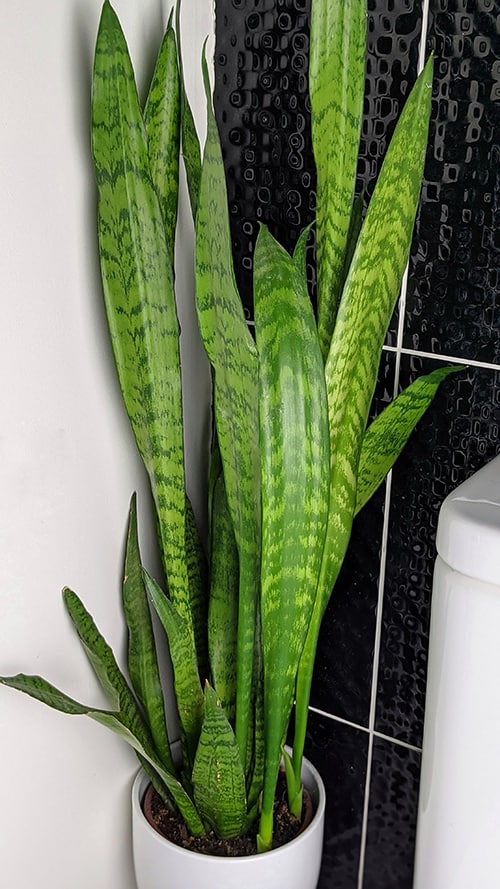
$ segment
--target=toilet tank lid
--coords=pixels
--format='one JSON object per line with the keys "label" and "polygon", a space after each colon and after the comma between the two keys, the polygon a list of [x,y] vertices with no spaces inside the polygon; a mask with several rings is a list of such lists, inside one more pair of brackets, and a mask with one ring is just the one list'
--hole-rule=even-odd
{"label": "toilet tank lid", "polygon": [[439,517],[436,543],[439,555],[451,568],[465,575],[491,584],[500,585],[500,454],[463,483],[446,498],[442,505]]}

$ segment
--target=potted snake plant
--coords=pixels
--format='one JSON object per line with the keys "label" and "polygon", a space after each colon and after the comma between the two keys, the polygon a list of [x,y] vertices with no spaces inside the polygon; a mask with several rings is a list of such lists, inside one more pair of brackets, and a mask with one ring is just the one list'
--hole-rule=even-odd
{"label": "potted snake plant", "polygon": [[[207,98],[207,135],[202,158],[182,76],[177,23],[170,17],[144,109],[139,104],[132,65],[117,16],[106,0],[99,25],[93,74],[92,141],[98,193],[99,250],[107,318],[124,403],[151,486],[164,577],[154,579],[143,566],[139,550],[135,498],[131,502],[123,578],[123,604],[128,633],[128,675],[122,673],[111,650],[75,591],[63,590],[64,603],[89,660],[111,703],[106,710],[78,703],[40,677],[21,674],[0,681],[68,714],[86,715],[119,734],[136,751],[142,770],[136,782],[134,838],[139,889],[158,889],[166,867],[172,887],[315,887],[318,877],[324,805],[322,782],[303,756],[314,659],[321,622],[347,549],[353,519],[384,479],[450,368],[419,378],[368,425],[381,351],[408,257],[422,176],[431,100],[432,60],[417,79],[400,117],[363,222],[354,193],[363,100],[367,5],[359,0],[312,0],[309,70],[313,150],[317,173],[316,218],[317,315],[310,305],[304,262],[309,231],[304,231],[291,257],[262,225],[254,255],[255,338],[247,327],[234,276],[224,168],[205,61],[202,66]],[[179,331],[175,294],[174,251],[181,156],[184,162],[195,226],[196,308],[201,336],[213,373],[213,416],[210,467],[206,478],[208,539],[201,539],[186,491]],[[156,851],[173,845],[144,823],[140,798],[149,782],[169,813],[182,819],[188,838],[251,839],[253,856],[218,859],[223,872],[212,876],[210,858],[180,848],[180,864],[154,864]],[[168,735],[151,613],[154,609],[168,641],[179,724],[181,759],[174,757]],[[304,782],[317,809],[311,825],[288,845],[275,850],[274,805],[283,761],[291,823],[301,826]],[[308,877],[301,863],[307,836],[315,835]],[[295,848],[291,878],[284,873],[282,853]],[[294,732],[289,749],[284,747],[294,710]],[[202,858],[200,878],[188,869]]]}

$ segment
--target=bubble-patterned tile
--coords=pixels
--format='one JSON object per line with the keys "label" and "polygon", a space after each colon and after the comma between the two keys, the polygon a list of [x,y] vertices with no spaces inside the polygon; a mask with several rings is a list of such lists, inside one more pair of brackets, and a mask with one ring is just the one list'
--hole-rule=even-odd
{"label": "bubble-patterned tile", "polygon": [[499,313],[499,253],[495,238],[500,192],[500,37],[498,31],[498,4],[493,0],[478,0],[473,4],[455,0],[431,0],[431,13],[427,44],[435,53],[432,114],[419,220],[411,253],[410,276],[404,345],[409,348],[490,362],[500,362]]}
{"label": "bubble-patterned tile", "polygon": [[[258,4],[251,0],[216,0],[216,77],[214,102],[223,149],[226,169],[236,277],[248,317],[252,317],[252,260],[259,223],[266,223],[275,237],[289,250],[293,249],[300,233],[313,219],[315,178],[310,138],[310,117],[307,78],[309,43],[309,0],[262,0]],[[311,263],[309,270],[311,285],[314,277]]]}
{"label": "bubble-patterned tile", "polygon": [[324,852],[318,889],[357,889],[357,878],[359,866],[362,816],[367,764],[368,735],[364,732],[311,713],[305,754],[319,770],[325,784],[327,799],[325,826]]}
{"label": "bubble-patterned tile", "polygon": [[[500,449],[500,372],[465,367],[462,372],[448,378],[443,384],[428,412],[418,426],[394,469],[392,490],[378,689],[376,729],[382,733],[417,746],[421,746],[425,699],[429,618],[438,513],[444,497],[466,478],[495,456]],[[419,374],[432,370],[436,363],[403,356],[402,384],[406,385]]]}
{"label": "bubble-patterned tile", "polygon": [[367,836],[363,889],[408,889],[412,888],[420,762],[420,753],[405,747],[375,737],[373,749]]}

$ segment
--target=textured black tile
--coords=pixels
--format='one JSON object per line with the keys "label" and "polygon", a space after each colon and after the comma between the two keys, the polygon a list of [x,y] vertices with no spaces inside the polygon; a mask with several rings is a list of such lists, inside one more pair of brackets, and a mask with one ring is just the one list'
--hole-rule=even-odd
{"label": "textured black tile", "polygon": [[[389,4],[384,0],[368,0],[368,26],[364,109],[358,168],[357,194],[364,188],[368,199],[371,195],[391,137],[407,96],[416,78],[422,21],[421,0],[395,0]],[[388,330],[387,341],[389,345],[396,345],[398,314],[397,309]]]}
{"label": "textured black tile", "polygon": [[497,101],[500,97],[500,39],[497,28],[498,4],[493,0],[462,1],[432,0],[428,44],[435,52],[432,115],[420,214],[410,261],[410,282],[404,346],[411,348],[490,362],[500,362],[498,299],[499,253],[494,243],[495,219],[499,210],[500,117]]}
{"label": "textured black tile", "polygon": [[[380,567],[380,549],[382,536],[385,487],[383,485],[356,518],[346,558],[324,617],[318,645],[311,700],[314,707],[364,726],[368,725],[372,679],[373,653]],[[394,382],[394,356],[384,352],[372,409],[373,417],[391,400]]]}
{"label": "textured black tile", "polygon": [[[309,0],[240,0],[216,0],[215,108],[223,149],[227,179],[236,277],[249,318],[252,312],[252,259],[259,222],[266,223],[276,238],[289,250],[293,248],[300,233],[313,219],[315,179],[310,140],[310,121],[307,79],[309,44]],[[312,267],[308,274],[312,281]]]}
{"label": "textured black tile", "polygon": [[[470,368],[449,377],[443,384],[428,412],[420,423],[394,469],[392,490],[378,689],[376,729],[382,733],[417,746],[421,744],[424,712],[430,603],[435,555],[435,536],[439,510],[445,496],[466,478],[495,456],[500,449],[500,372]],[[413,359],[403,356],[401,384],[406,385],[421,372],[433,369],[435,362]]]}
{"label": "textured black tile", "polygon": [[420,762],[420,753],[375,737],[373,750],[367,837],[363,889],[411,889],[412,885]]}
{"label": "textured black tile", "polygon": [[359,864],[362,818],[366,773],[368,738],[366,733],[311,713],[307,739],[306,754],[320,772],[324,781],[327,795],[324,852],[318,889],[356,889]]}

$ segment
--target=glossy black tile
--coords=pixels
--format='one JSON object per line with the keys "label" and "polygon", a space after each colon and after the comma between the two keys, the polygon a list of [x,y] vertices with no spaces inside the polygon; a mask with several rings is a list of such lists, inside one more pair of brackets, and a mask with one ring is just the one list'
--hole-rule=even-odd
{"label": "glossy black tile", "polygon": [[366,848],[363,885],[363,889],[411,889],[412,885],[420,761],[420,753],[375,737],[373,749]]}
{"label": "glossy black tile", "polygon": [[432,115],[420,213],[412,250],[404,345],[409,348],[489,362],[500,362],[498,299],[499,262],[498,249],[494,242],[499,203],[500,121],[497,101],[500,97],[500,39],[497,28],[498,6],[493,0],[479,0],[473,3],[432,0],[427,44],[435,53]]}
{"label": "glossy black tile", "polygon": [[[435,536],[439,510],[444,497],[467,477],[495,456],[500,448],[500,373],[478,368],[464,368],[459,374],[453,375],[444,382],[428,412],[418,426],[394,469],[393,476],[384,598],[383,622],[378,689],[376,729],[382,733],[417,746],[421,745],[425,698],[429,617],[435,550]],[[435,362],[403,356],[401,382],[406,385],[421,372],[432,370]]]}
{"label": "glossy black tile", "polygon": [[[216,0],[216,77],[214,103],[223,149],[227,177],[236,277],[248,317],[252,316],[252,259],[259,223],[266,223],[276,238],[289,250],[293,248],[300,233],[313,219],[315,178],[310,141],[310,118],[307,80],[309,41],[309,0],[263,0],[257,4],[252,0]],[[312,282],[313,274],[311,265],[308,276]]]}
{"label": "glossy black tile", "polygon": [[[311,700],[313,706],[363,726],[368,726],[372,680],[373,655],[380,566],[380,550],[382,538],[385,487],[384,484],[356,518],[347,554],[324,618],[319,640]],[[383,353],[371,416],[377,415],[391,399],[394,385],[394,354]]]}
{"label": "glossy black tile", "polygon": [[319,770],[325,783],[327,798],[323,860],[318,889],[357,889],[357,880],[359,868],[362,816],[366,776],[368,737],[366,733],[318,715],[311,712],[307,741],[306,754]]}

